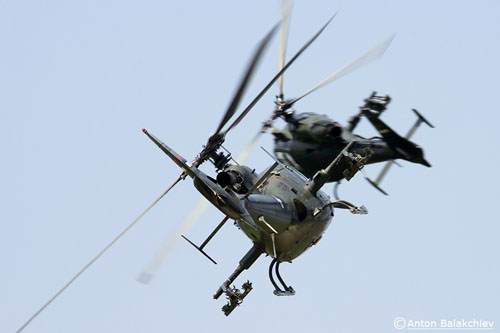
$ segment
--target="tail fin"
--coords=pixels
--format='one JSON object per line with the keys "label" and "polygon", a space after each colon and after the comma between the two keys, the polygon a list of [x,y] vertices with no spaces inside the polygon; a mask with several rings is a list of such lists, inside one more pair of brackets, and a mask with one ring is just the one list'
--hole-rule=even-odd
{"label": "tail fin", "polygon": [[417,130],[421,123],[426,123],[429,127],[434,128],[434,126],[421,115],[416,109],[412,109],[412,110],[416,115],[418,119],[416,121],[413,127],[410,129],[405,138],[409,140]]}

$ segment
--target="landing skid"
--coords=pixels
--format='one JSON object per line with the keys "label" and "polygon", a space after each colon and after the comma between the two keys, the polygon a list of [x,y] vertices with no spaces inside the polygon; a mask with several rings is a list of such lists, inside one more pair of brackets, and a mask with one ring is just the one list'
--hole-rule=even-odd
{"label": "landing skid", "polygon": [[287,291],[277,290],[273,291],[273,294],[277,296],[293,296],[295,295],[295,291],[292,287],[288,287],[291,289]]}
{"label": "landing skid", "polygon": [[[275,289],[273,292],[275,296],[291,296],[295,295],[295,291],[292,286],[288,286],[284,281],[281,276],[279,272],[279,267],[280,263],[277,259],[273,259],[269,267],[269,277]],[[281,289],[275,281],[273,277],[273,268],[275,268],[275,272],[277,277],[279,281],[282,285],[284,289],[285,290]]]}

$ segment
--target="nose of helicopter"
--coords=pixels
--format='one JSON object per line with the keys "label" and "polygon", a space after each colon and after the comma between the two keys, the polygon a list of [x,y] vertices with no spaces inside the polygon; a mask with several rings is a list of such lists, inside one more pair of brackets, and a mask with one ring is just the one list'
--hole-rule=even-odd
{"label": "nose of helicopter", "polygon": [[431,164],[424,158],[424,154],[423,150],[419,145],[415,145],[416,150],[415,152],[413,161],[417,163],[421,164],[427,167],[431,167]]}
{"label": "nose of helicopter", "polygon": [[292,209],[279,198],[275,196],[262,195],[258,194],[253,194],[249,195],[245,203],[245,206],[248,211],[261,227],[269,232],[278,233],[287,229],[291,222],[292,218]]}
{"label": "nose of helicopter", "polygon": [[423,166],[431,167],[431,164],[423,158],[422,159],[420,162],[420,164],[425,165]]}

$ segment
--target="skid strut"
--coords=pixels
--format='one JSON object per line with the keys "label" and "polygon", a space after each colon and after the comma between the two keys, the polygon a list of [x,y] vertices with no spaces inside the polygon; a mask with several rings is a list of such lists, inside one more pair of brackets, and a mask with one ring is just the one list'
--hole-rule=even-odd
{"label": "skid strut", "polygon": [[[269,277],[275,289],[273,293],[277,296],[291,296],[295,295],[295,291],[292,286],[287,286],[287,285],[284,281],[279,272],[279,267],[280,263],[277,259],[273,259],[269,267]],[[273,275],[273,269],[274,267],[277,278],[282,285],[284,289],[284,290],[281,289],[275,281]]]}

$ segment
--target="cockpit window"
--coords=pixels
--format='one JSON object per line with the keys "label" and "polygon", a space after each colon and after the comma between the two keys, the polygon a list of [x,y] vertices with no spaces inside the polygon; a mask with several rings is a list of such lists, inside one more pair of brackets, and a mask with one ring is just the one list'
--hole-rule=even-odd
{"label": "cockpit window", "polygon": [[284,167],[292,173],[296,174],[297,175],[303,180],[307,180],[308,178],[304,176],[301,172],[296,169],[291,167],[288,165],[284,165]]}
{"label": "cockpit window", "polygon": [[306,218],[307,214],[307,209],[304,204],[300,201],[296,199],[293,200],[297,215],[299,221],[303,221]]}
{"label": "cockpit window", "polygon": [[299,176],[302,180],[307,180],[309,179],[305,176],[299,171],[295,169],[293,169],[293,172]]}

